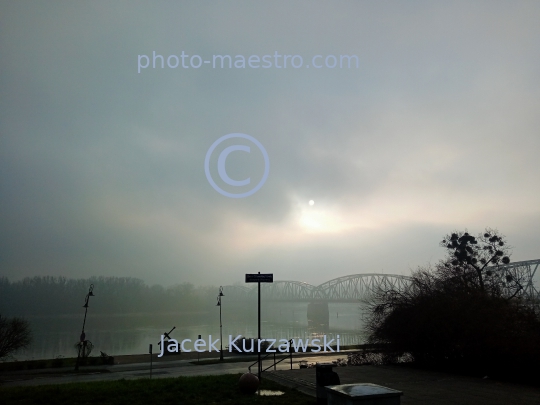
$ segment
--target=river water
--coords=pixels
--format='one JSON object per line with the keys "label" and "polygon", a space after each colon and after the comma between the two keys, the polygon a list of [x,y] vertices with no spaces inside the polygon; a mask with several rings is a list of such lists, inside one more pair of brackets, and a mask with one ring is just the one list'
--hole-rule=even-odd
{"label": "river water", "polygon": [[[219,319],[219,307],[215,307],[215,313],[204,312],[196,313],[170,313],[115,315],[93,315],[89,307],[85,329],[86,337],[95,346],[90,356],[99,356],[101,351],[113,356],[148,353],[149,344],[153,344],[154,353],[158,351],[158,343],[162,334],[176,327],[171,336],[179,341],[186,339],[196,340],[199,334],[207,341],[210,334],[214,340],[220,336]],[[307,303],[286,303],[262,310],[261,336],[274,339],[311,338],[325,334],[328,340],[340,337],[340,346],[364,343],[364,335],[362,329],[362,312],[358,304],[329,304],[329,326],[317,328],[308,328]],[[16,360],[45,359],[61,357],[76,357],[77,352],[74,346],[78,341],[81,331],[84,313],[79,316],[55,316],[25,317],[30,323],[33,335],[33,342],[29,349],[15,353]],[[223,348],[229,345],[229,335],[257,338],[257,324],[256,309],[250,308],[249,313],[245,314],[246,309],[233,308],[223,303]]]}

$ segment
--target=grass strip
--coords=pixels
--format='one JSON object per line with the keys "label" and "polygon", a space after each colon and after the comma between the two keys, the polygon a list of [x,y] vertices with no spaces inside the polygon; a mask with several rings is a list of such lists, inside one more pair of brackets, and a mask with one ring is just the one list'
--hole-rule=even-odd
{"label": "grass strip", "polygon": [[265,396],[247,395],[240,392],[238,388],[238,381],[241,374],[236,375],[200,376],[171,378],[124,380],[39,386],[31,387],[0,387],[0,397],[4,405],[48,404],[63,405],[88,405],[92,404],[115,405],[147,405],[174,404],[178,405],[249,404],[302,405],[314,404],[314,398],[310,397],[295,390],[280,385],[264,378],[260,388],[266,390],[281,391],[285,393],[280,396]]}

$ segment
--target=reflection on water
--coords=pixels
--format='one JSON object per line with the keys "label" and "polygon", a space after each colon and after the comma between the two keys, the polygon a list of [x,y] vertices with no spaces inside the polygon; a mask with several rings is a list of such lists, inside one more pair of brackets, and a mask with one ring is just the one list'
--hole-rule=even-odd
{"label": "reflection on water", "polygon": [[[171,313],[94,316],[89,312],[85,328],[86,338],[94,344],[93,356],[100,356],[100,350],[110,355],[142,354],[147,353],[149,344],[154,344],[154,353],[161,335],[176,326],[171,336],[177,340],[190,339],[194,341],[200,333],[205,339],[211,334],[214,340],[219,337],[219,311],[215,314],[202,313],[188,314],[179,314]],[[307,303],[278,303],[263,309],[262,316],[262,336],[274,339],[313,338],[324,333],[330,341],[340,335],[340,346],[363,343],[361,332],[361,314],[358,306],[351,304],[329,304],[329,329],[323,328],[308,328],[307,311]],[[81,316],[27,317],[32,329],[34,340],[30,348],[15,355],[18,360],[64,357],[75,357],[77,352],[74,346],[81,332],[83,313]],[[237,308],[224,302],[223,313],[223,349],[229,345],[229,334],[234,338],[239,335],[256,338],[257,334],[257,324],[256,313],[252,307],[247,315],[244,308]]]}

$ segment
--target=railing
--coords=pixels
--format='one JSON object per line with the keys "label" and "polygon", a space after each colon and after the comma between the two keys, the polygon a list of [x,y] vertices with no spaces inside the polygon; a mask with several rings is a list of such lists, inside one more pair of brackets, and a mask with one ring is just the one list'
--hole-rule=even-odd
{"label": "railing", "polygon": [[[275,371],[276,369],[276,365],[285,360],[288,358],[290,359],[290,363],[291,371],[293,368],[292,356],[293,352],[292,347],[293,339],[292,339],[288,341],[289,345],[289,354],[286,356],[276,361],[276,352],[271,353],[267,353],[262,359],[261,357],[261,364],[266,358],[272,354],[273,354],[274,359],[274,363],[272,364],[268,367],[260,371],[263,372],[273,367]],[[258,364],[259,360],[257,360],[247,368],[251,374],[251,369],[254,365]]]}

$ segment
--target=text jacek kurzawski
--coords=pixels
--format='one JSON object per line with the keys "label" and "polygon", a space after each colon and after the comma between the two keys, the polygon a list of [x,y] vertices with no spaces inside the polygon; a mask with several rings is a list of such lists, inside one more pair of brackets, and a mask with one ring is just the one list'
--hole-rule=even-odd
{"label": "text jacek kurzawski", "polygon": [[[306,352],[309,348],[311,352],[317,353],[321,351],[321,346],[323,352],[340,352],[340,342],[339,335],[334,339],[328,340],[325,334],[322,339],[317,338],[313,339],[292,339],[288,341],[285,339],[242,339],[241,334],[234,338],[229,334],[229,352],[252,353],[261,351],[261,343],[266,342],[262,349],[267,353],[289,353],[291,348],[296,352]],[[186,352],[191,352],[191,339],[184,339],[180,343],[175,339],[170,339],[164,342],[164,335],[161,335],[161,352],[157,357],[162,357],[166,348],[167,352],[171,353]],[[194,341],[192,346],[194,351],[198,352],[213,351],[219,352],[217,346],[219,343],[219,339],[213,340],[210,334],[207,341],[203,339],[198,339]],[[333,350],[330,345],[336,340],[336,350]]]}

